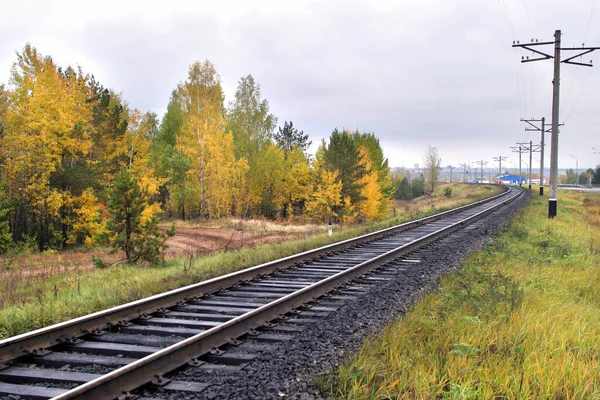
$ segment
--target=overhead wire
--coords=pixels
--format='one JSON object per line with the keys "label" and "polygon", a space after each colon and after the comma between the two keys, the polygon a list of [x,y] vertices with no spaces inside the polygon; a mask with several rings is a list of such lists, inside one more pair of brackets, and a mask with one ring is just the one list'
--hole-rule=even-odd
{"label": "overhead wire", "polygon": [[504,2],[504,0],[498,0],[498,2],[501,12],[508,27],[513,40],[516,40],[516,32],[510,18],[508,11]]}
{"label": "overhead wire", "polygon": [[[579,103],[582,98],[584,93],[587,86],[587,83],[592,73],[593,69],[594,68],[590,67],[589,68],[585,75],[579,92],[564,122],[565,123],[568,121],[578,106]],[[595,63],[600,53],[596,52],[593,59],[592,64],[596,64]],[[600,40],[597,46],[598,48],[600,45]]]}
{"label": "overhead wire", "polygon": [[[533,68],[529,68],[529,75],[531,83],[531,90],[530,101],[531,105],[530,109],[530,113],[533,113],[534,107],[534,73]],[[523,0],[523,3],[528,24],[530,34],[532,43],[534,41],[532,27],[526,0]],[[527,114],[526,110],[525,109],[525,114]],[[532,51],[532,55],[533,57],[533,53]],[[527,117],[527,115],[524,116]]]}
{"label": "overhead wire", "polygon": [[[568,121],[576,109],[584,93],[587,86],[587,83],[592,73],[592,67],[589,67],[582,81],[582,84],[570,110],[565,120],[565,124]],[[592,5],[584,38],[583,47],[587,40],[595,6],[595,0],[593,0]],[[576,71],[570,88],[565,103],[567,103],[571,89],[574,83],[575,77],[577,75],[577,71]],[[596,51],[593,58],[592,64],[594,64],[600,54]],[[598,44],[596,47],[600,46],[600,40]]]}
{"label": "overhead wire", "polygon": [[[500,10],[513,42],[517,42],[517,37],[516,32],[511,20],[504,0],[497,0]],[[522,90],[520,82],[524,80],[520,78],[521,72],[519,68],[515,68],[516,76],[517,95],[518,103],[518,110],[519,114],[523,115],[523,107],[524,101],[521,92]],[[515,57],[515,61],[518,62],[518,56],[516,50],[517,49],[513,49],[513,56]]]}
{"label": "overhead wire", "polygon": [[589,31],[591,23],[596,0],[593,0],[592,7],[590,13],[589,20],[588,18],[588,23],[586,31],[584,38],[584,45],[587,40],[587,38]]}

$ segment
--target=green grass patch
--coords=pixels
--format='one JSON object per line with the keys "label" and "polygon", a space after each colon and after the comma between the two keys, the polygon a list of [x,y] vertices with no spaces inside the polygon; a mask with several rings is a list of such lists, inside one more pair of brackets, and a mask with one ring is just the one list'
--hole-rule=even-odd
{"label": "green grass patch", "polygon": [[325,380],[320,376],[317,383],[335,398],[352,399],[581,399],[600,398],[600,196],[560,190],[558,216],[554,221],[547,218],[548,199],[532,194],[532,200],[516,216],[507,227],[480,251],[470,256],[459,272],[443,277],[438,292],[427,295],[402,318],[385,329],[379,337],[370,339],[355,356],[342,365],[337,375]]}
{"label": "green grass patch", "polygon": [[376,223],[334,229],[334,235],[329,238],[326,234],[275,244],[269,244],[233,252],[221,253],[189,260],[182,258],[168,261],[165,266],[152,266],[120,265],[105,269],[85,270],[72,270],[65,272],[52,272],[39,275],[31,274],[26,268],[20,267],[6,272],[0,282],[0,291],[4,294],[0,299],[0,338],[8,337],[145,297],[187,285],[332,243],[429,215],[453,207],[496,194],[498,187],[482,186],[463,189],[454,184],[454,193],[464,191],[464,196],[453,195],[453,202],[434,210],[427,207],[422,211]]}

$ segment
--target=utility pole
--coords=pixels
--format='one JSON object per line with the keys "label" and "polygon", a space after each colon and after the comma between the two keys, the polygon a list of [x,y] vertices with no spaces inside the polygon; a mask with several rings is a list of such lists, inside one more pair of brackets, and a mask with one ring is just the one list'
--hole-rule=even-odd
{"label": "utility pole", "polygon": [[528,170],[529,182],[528,186],[531,191],[531,189],[532,183],[531,185],[532,165],[532,153],[540,151],[540,146],[534,148],[532,141],[528,142],[518,143],[523,152],[529,151],[529,159]]}
{"label": "utility pole", "polygon": [[[553,93],[552,110],[551,154],[550,191],[548,218],[554,218],[557,214],[557,194],[558,172],[558,137],[559,131],[558,127],[559,109],[560,71],[560,64],[563,63],[591,67],[593,62],[587,63],[571,61],[576,58],[600,49],[600,47],[585,47],[561,48],[561,30],[556,30],[554,36],[556,40],[549,42],[540,42],[532,40],[532,43],[524,44],[520,44],[518,41],[513,43],[512,47],[520,47],[530,51],[540,56],[536,58],[522,57],[521,63],[552,59],[554,59]],[[532,48],[536,46],[543,46],[545,45],[554,45],[554,56],[538,50]],[[577,51],[578,53],[561,61],[561,50],[568,51]]]}
{"label": "utility pole", "polygon": [[481,175],[480,183],[483,182],[484,178],[483,173],[483,166],[488,164],[489,163],[482,161],[484,160],[479,160],[481,161],[476,161],[476,165],[477,163],[480,167],[480,171]]}
{"label": "utility pole", "polygon": [[466,163],[462,163],[464,164],[459,164],[460,167],[463,167],[463,183],[465,183],[465,177],[466,177],[468,173],[467,168],[468,164]]}
{"label": "utility pole", "polygon": [[493,157],[493,160],[499,162],[499,175],[502,175],[502,168],[501,170],[502,161],[507,160],[508,157],[498,156],[500,157]]}
{"label": "utility pole", "polygon": [[519,186],[523,185],[522,184],[522,153],[526,152],[528,148],[522,147],[523,143],[517,143],[519,147],[513,146],[510,147],[513,153],[514,152],[519,153]]}
{"label": "utility pole", "polygon": [[[541,153],[540,158],[540,184],[539,195],[543,197],[544,187],[544,158],[545,142],[544,144],[545,137],[545,133],[551,132],[551,128],[547,129],[545,127],[545,116],[540,119],[521,119],[522,122],[525,122],[531,126],[524,129],[527,131],[540,131],[541,133],[540,149]],[[532,122],[541,122],[541,127],[539,127]],[[561,126],[564,124],[560,124]]]}

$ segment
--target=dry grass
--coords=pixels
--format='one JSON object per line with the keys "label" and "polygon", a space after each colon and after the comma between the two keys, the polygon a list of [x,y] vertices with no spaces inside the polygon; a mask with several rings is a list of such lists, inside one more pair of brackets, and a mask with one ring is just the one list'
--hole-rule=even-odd
{"label": "dry grass", "polygon": [[330,381],[331,394],[336,398],[351,399],[583,399],[600,398],[600,263],[598,219],[600,211],[600,196],[562,191],[559,198],[559,217],[553,220],[547,218],[547,200],[534,195],[529,205],[517,215],[501,236],[497,237],[483,250],[471,256],[460,272],[443,278],[439,292],[426,296],[406,316],[387,328],[381,336],[366,343],[357,355],[340,368],[339,375]]}
{"label": "dry grass", "polygon": [[[468,188],[461,195],[461,188],[454,184],[455,195],[438,203],[435,210],[426,205],[403,215],[380,222],[354,226],[334,227],[333,237],[327,237],[327,227],[314,225],[296,228],[292,225],[243,220],[243,229],[273,232],[279,229],[298,230],[299,239],[273,244],[266,244],[237,251],[217,252],[204,257],[192,250],[183,250],[180,258],[168,260],[165,267],[121,265],[106,269],[88,269],[57,263],[32,275],[24,266],[10,264],[0,282],[0,291],[4,294],[0,300],[0,338],[14,335],[148,296],[293,254],[402,223],[412,218],[419,218],[443,210],[442,204],[450,208],[475,200],[472,196],[489,196],[496,189]],[[187,222],[177,222],[181,227],[208,226]],[[61,253],[54,255],[58,260]]]}

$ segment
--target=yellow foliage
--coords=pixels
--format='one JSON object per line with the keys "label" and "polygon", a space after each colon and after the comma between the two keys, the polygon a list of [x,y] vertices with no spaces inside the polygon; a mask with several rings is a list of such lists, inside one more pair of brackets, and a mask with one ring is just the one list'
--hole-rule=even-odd
{"label": "yellow foliage", "polygon": [[199,206],[198,212],[203,216],[222,216],[229,215],[234,201],[234,183],[239,183],[238,167],[244,168],[242,164],[237,164],[233,155],[233,141],[232,134],[224,131],[223,103],[223,96],[220,79],[213,64],[208,61],[202,63],[196,62],[190,66],[188,80],[178,86],[177,93],[181,108],[184,112],[183,124],[181,132],[177,139],[176,150],[188,157],[192,163],[192,168],[187,174],[189,196],[185,196],[188,210]]}
{"label": "yellow foliage", "polygon": [[[367,172],[359,182],[362,185],[361,194],[364,199],[358,206],[362,217],[368,220],[380,219],[384,217],[388,207],[382,207],[382,202],[384,200],[377,172],[372,170],[372,162],[369,157],[367,149],[363,146],[359,146],[359,151],[362,157],[360,162],[364,165]],[[388,203],[383,203],[385,205]]]}
{"label": "yellow foliage", "polygon": [[105,207],[101,204],[91,188],[87,188],[80,196],[74,198],[73,201],[75,208],[74,212],[76,216],[72,224],[72,229],[66,242],[72,244],[76,242],[78,238],[83,237],[84,244],[89,247],[95,245],[95,239],[104,231],[104,224],[101,218]]}
{"label": "yellow foliage", "polygon": [[140,223],[143,224],[149,221],[152,216],[162,212],[160,205],[161,204],[155,203],[151,204],[150,204],[142,211],[140,219]]}
{"label": "yellow foliage", "polygon": [[[11,105],[6,113],[6,129],[0,140],[0,157],[5,163],[3,167],[6,178],[7,192],[15,199],[25,200],[34,205],[39,213],[43,213],[45,199],[49,194],[49,181],[52,174],[61,168],[63,164],[75,162],[91,148],[90,132],[91,128],[92,105],[88,100],[86,86],[89,76],[69,68],[61,73],[50,57],[44,57],[28,44],[13,66],[10,82],[14,89],[7,93]],[[55,197],[50,201],[56,209]]]}
{"label": "yellow foliage", "polygon": [[331,172],[326,170],[320,171],[321,180],[314,185],[313,190],[306,203],[306,213],[313,221],[320,222],[327,222],[330,216],[338,216],[333,211],[333,207],[340,206],[342,203],[341,190],[342,192],[342,184],[338,179],[338,171]]}

